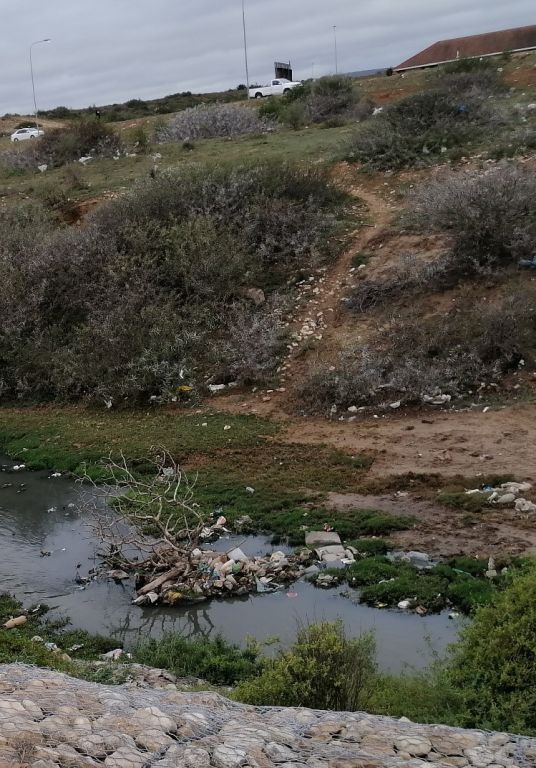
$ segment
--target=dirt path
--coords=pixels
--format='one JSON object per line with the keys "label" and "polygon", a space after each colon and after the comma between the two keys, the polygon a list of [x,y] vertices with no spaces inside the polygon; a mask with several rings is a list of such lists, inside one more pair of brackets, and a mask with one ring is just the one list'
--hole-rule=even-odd
{"label": "dirt path", "polygon": [[[353,281],[352,261],[354,257],[368,246],[390,222],[393,213],[377,195],[361,186],[352,186],[348,191],[359,201],[366,204],[368,221],[358,229],[352,242],[333,267],[326,271],[318,281],[305,284],[302,289],[302,301],[298,305],[296,315],[291,324],[292,343],[287,356],[282,365],[283,369],[282,381],[287,383],[288,388],[291,392],[294,385],[301,380],[309,368],[312,360],[322,359],[326,354],[331,355],[341,344],[341,330],[347,319],[347,315],[342,311],[341,301]],[[279,400],[278,407],[284,406],[285,397],[276,397],[285,393],[275,393],[274,404]]]}
{"label": "dirt path", "polygon": [[448,411],[423,410],[416,413],[365,419],[353,423],[322,420],[315,418],[291,418],[285,423],[284,440],[308,444],[327,444],[353,454],[369,452],[375,455],[375,461],[371,469],[371,476],[401,475],[409,472],[436,473],[446,476],[461,475],[467,477],[494,474],[510,474],[521,480],[536,480],[536,462],[534,448],[536,441],[536,408],[530,403],[496,410]]}

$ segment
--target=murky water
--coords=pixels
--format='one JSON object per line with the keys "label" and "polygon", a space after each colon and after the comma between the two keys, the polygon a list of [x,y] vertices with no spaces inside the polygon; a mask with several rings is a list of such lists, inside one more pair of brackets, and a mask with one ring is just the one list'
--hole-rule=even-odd
{"label": "murky water", "polygon": [[[423,618],[400,612],[379,610],[356,604],[333,590],[320,590],[305,582],[297,582],[290,591],[210,602],[179,608],[140,608],[131,604],[133,585],[127,582],[120,586],[109,580],[94,581],[82,589],[75,581],[77,565],[82,575],[97,563],[97,541],[85,517],[77,511],[80,487],[66,478],[54,478],[45,472],[32,473],[24,471],[0,473],[0,591],[13,593],[27,605],[40,602],[47,603],[56,615],[69,617],[74,626],[98,633],[115,636],[127,645],[135,643],[140,637],[157,637],[168,631],[178,632],[187,637],[210,637],[220,633],[230,641],[242,643],[248,635],[264,641],[275,636],[285,645],[293,640],[298,623],[341,618],[351,635],[372,629],[376,632],[379,662],[385,668],[398,670],[408,665],[419,669],[429,663],[435,653],[441,653],[456,637],[460,625],[444,614]],[[247,554],[263,553],[273,549],[264,537],[251,537],[241,546]],[[237,539],[227,539],[210,546],[228,550]],[[10,469],[14,463],[5,458],[1,463]],[[41,551],[52,553],[41,557]]]}

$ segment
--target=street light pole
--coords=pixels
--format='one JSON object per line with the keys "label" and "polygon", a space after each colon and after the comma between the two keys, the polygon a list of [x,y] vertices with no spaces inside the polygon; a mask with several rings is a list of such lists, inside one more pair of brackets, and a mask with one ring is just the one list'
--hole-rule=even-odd
{"label": "street light pole", "polygon": [[36,95],[34,74],[33,67],[33,63],[32,54],[34,46],[43,43],[48,43],[52,41],[49,38],[37,41],[36,41],[30,45],[30,63],[31,77],[33,96],[34,107],[34,111],[36,126],[37,130],[39,130],[38,123],[38,115]]}
{"label": "street light pole", "polygon": [[247,33],[246,28],[245,5],[245,0],[242,0],[242,17],[243,29],[244,51],[245,64],[246,78],[247,98],[249,98],[250,81],[249,76],[249,68],[247,46]]}
{"label": "street light pole", "polygon": [[335,69],[335,73],[338,74],[338,60],[337,39],[337,29],[336,25],[333,26],[334,38],[334,47]]}

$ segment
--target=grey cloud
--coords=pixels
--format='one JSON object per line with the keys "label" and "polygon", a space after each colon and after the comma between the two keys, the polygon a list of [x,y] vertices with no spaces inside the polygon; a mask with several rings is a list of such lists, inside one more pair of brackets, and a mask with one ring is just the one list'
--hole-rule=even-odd
{"label": "grey cloud", "polygon": [[[54,39],[50,45],[36,46],[34,53],[39,105],[44,109],[61,104],[69,106],[110,103],[136,97],[149,98],[185,90],[204,91],[233,87],[245,80],[242,43],[241,0],[90,0],[29,0],[3,8],[0,96],[0,112],[29,112],[32,106],[28,54],[30,42],[46,37]],[[337,29],[340,72],[393,65],[439,39],[534,23],[532,0],[511,0],[508,4],[481,0],[330,0],[246,0],[251,80],[268,80],[274,59],[291,60],[297,77],[309,77],[313,61],[317,75],[334,71],[333,24]]]}

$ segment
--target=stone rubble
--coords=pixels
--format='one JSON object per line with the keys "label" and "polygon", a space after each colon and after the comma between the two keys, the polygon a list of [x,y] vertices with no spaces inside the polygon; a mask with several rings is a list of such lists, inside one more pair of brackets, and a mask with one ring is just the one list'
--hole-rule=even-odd
{"label": "stone rubble", "polygon": [[31,766],[37,768],[200,768],[423,768],[430,764],[442,768],[531,768],[536,762],[536,738],[411,723],[407,718],[393,719],[365,714],[315,711],[309,709],[255,708],[232,702],[213,692],[181,693],[170,683],[163,689],[140,688],[133,684],[113,687],[86,682],[59,673],[19,664],[0,665],[0,766]]}

